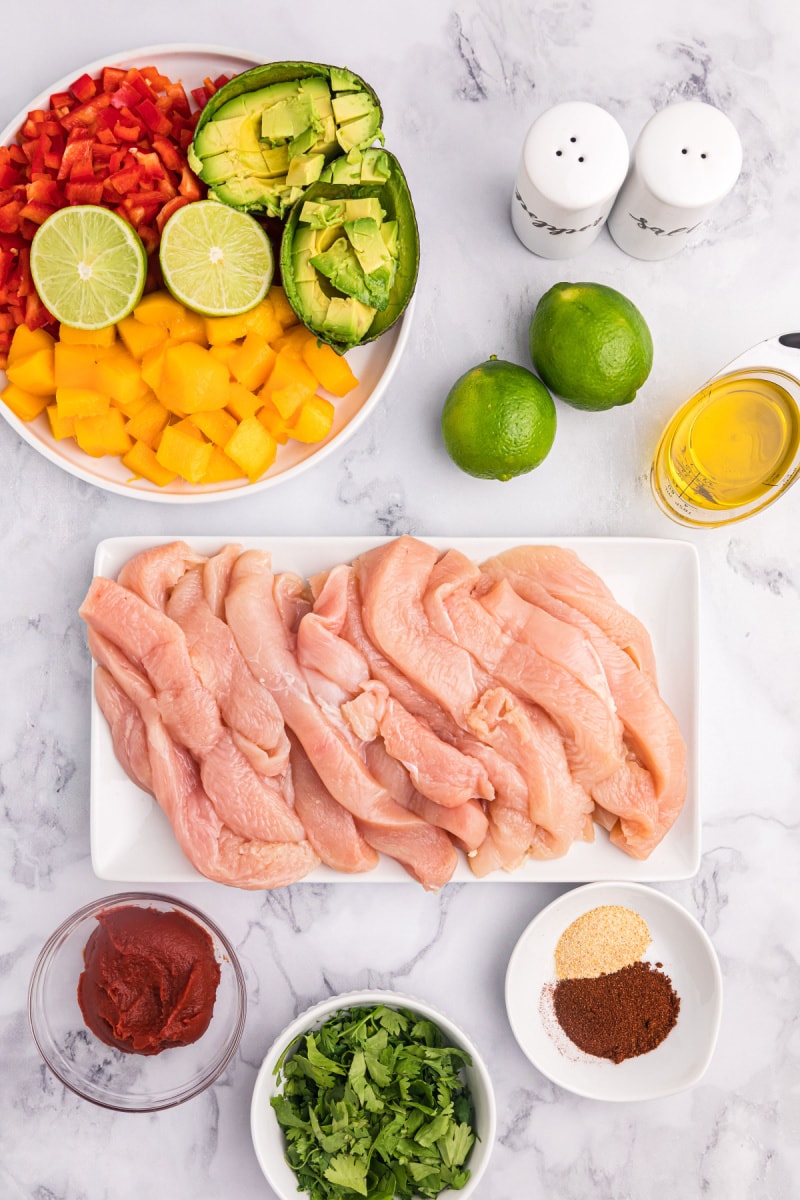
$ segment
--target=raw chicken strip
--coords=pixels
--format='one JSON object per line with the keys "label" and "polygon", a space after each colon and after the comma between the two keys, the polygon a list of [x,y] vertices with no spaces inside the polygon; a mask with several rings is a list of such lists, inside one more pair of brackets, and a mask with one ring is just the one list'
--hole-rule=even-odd
{"label": "raw chicken strip", "polygon": [[[167,603],[167,614],[183,631],[192,663],[202,684],[214,698],[236,744],[258,773],[269,776],[286,774],[289,763],[289,745],[280,712],[270,692],[258,684],[243,658],[231,631],[225,621],[215,616],[208,603],[203,577],[215,559],[210,559],[204,568],[193,568],[187,571],[176,585]],[[291,795],[284,784],[283,790],[289,802]],[[222,573],[230,579],[230,569]]]}
{"label": "raw chicken strip", "polygon": [[522,553],[510,551],[486,562],[482,569],[495,578],[506,578],[523,598],[581,629],[590,638],[600,657],[625,730],[625,739],[631,758],[611,777],[594,788],[592,794],[601,809],[601,823],[608,828],[610,824],[605,814],[613,814],[615,819],[611,828],[611,840],[633,857],[646,858],[674,823],[684,804],[687,789],[686,746],[676,720],[648,675],[638,669],[629,656],[583,613],[560,601],[527,574],[528,557],[525,549]]}
{"label": "raw chicken strip", "polygon": [[206,561],[205,557],[194,552],[188,544],[181,540],[152,547],[136,555],[123,566],[118,576],[118,582],[138,595],[153,607],[164,612],[168,597],[172,589],[188,568]]}
{"label": "raw chicken strip", "polygon": [[441,705],[459,726],[496,751],[516,768],[514,784],[523,779],[527,795],[524,800],[517,787],[506,795],[489,772],[497,796],[487,811],[494,840],[506,869],[515,869],[528,853],[547,859],[565,853],[574,839],[589,836],[591,802],[585,791],[571,778],[559,734],[545,714],[521,702],[509,689],[501,687],[477,665],[469,652],[432,627],[423,603],[431,573],[439,556],[435,548],[415,539],[405,537],[365,553],[356,563],[366,631],[386,657],[421,690]]}
{"label": "raw chicken strip", "polygon": [[115,754],[118,761],[134,784],[144,791],[152,793],[153,784],[146,733],[138,709],[119,687],[112,676],[103,667],[98,667],[94,674],[94,689],[96,700],[110,728]]}
{"label": "raw chicken strip", "polygon": [[116,644],[135,666],[141,666],[156,691],[159,707],[170,734],[198,759],[204,787],[224,824],[243,836],[278,842],[303,840],[306,832],[272,780],[257,774],[233,741],[229,731],[223,726],[215,700],[201,683],[191,663],[184,635],[174,621],[113,580],[96,576],[79,611],[90,627]]}
{"label": "raw chicken strip", "polygon": [[291,761],[294,783],[296,810],[306,829],[308,838],[323,863],[328,866],[347,873],[363,873],[371,870],[379,863],[379,856],[359,833],[355,820],[331,795],[320,779],[298,740],[291,736]]}
{"label": "raw chicken strip", "polygon": [[236,562],[226,600],[226,616],[241,651],[257,679],[273,693],[288,727],[294,732],[329,792],[357,819],[359,829],[372,848],[392,855],[427,888],[435,891],[450,879],[458,859],[448,836],[403,809],[371,776],[360,756],[327,719],[313,697],[287,641],[289,637],[276,603],[269,555],[256,551],[246,551]]}
{"label": "raw chicken strip", "polygon": [[138,710],[142,736],[147,742],[155,797],[169,820],[177,840],[187,858],[200,873],[216,882],[248,889],[272,889],[296,882],[320,863],[309,842],[272,843],[242,838],[224,825],[202,787],[196,762],[188,751],[174,742],[166,730],[154,692],[147,679],[134,668],[119,648],[90,629],[89,638],[92,655],[110,675],[120,690]]}
{"label": "raw chicken strip", "polygon": [[561,547],[529,545],[517,547],[505,553],[513,556],[515,568],[539,583],[556,598],[581,612],[604,632],[655,684],[657,679],[655,658],[649,633],[636,617],[617,603],[608,587],[579,557],[575,552]]}
{"label": "raw chicken strip", "polygon": [[624,761],[621,724],[616,716],[611,693],[596,651],[582,632],[525,603],[504,580],[479,597],[474,593],[482,584],[480,569],[462,554],[451,550],[441,557],[432,570],[423,603],[432,626],[468,650],[480,665],[503,685],[544,709],[551,717],[564,738],[569,766],[575,778],[587,788],[612,774]]}

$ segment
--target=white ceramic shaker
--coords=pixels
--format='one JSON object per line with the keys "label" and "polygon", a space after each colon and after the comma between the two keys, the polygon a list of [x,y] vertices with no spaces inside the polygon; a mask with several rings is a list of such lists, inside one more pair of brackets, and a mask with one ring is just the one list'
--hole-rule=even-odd
{"label": "white ceramic shaker", "polygon": [[530,128],[525,140],[511,206],[513,229],[526,248],[543,257],[554,259],[568,258],[584,250],[595,240],[607,217],[617,193],[625,178],[629,162],[629,149],[625,134],[615,119],[605,110],[589,102],[573,101],[556,105],[541,115]]}
{"label": "white ceramic shaker", "polygon": [[664,259],[677,252],[717,204],[730,192],[737,180],[742,166],[742,146],[738,133],[728,117],[712,105],[696,100],[670,105],[654,115],[644,127],[635,146],[631,168],[609,217],[609,231],[618,245],[631,256],[646,260]]}

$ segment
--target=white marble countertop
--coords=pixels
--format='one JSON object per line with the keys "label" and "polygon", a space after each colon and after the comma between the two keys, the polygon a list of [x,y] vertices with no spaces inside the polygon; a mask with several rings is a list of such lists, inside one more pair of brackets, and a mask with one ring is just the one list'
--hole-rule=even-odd
{"label": "white marble countertop", "polygon": [[[207,1200],[270,1197],[249,1142],[248,1108],[256,1069],[271,1039],[296,1012],[332,992],[384,985],[424,996],[462,1022],[491,1064],[499,1110],[498,1139],[481,1197],[636,1200],[656,1194],[790,1200],[800,1179],[797,1014],[800,968],[797,798],[800,791],[800,488],[759,517],[715,532],[682,531],[659,513],[648,491],[649,462],[660,428],[682,398],[748,345],[800,325],[797,268],[800,22],[792,0],[676,0],[668,5],[607,0],[466,1],[457,6],[410,0],[389,10],[362,0],[339,7],[313,0],[294,5],[141,0],[133,5],[41,2],[3,10],[2,121],[55,78],[115,50],[173,40],[235,45],[264,57],[345,62],[369,78],[385,102],[387,140],[405,166],[420,218],[423,258],[410,345],[384,402],[353,439],[306,476],[264,494],[214,506],[166,508],[104,494],[51,466],[0,421],[0,664],[0,790],[3,812],[0,847],[0,1057],[0,1195],[6,1200]],[[250,1010],[239,1054],[219,1084],[181,1108],[153,1116],[114,1115],[72,1097],[43,1067],[28,1030],[25,1007],[29,971],[44,939],[77,906],[114,889],[93,876],[88,852],[89,660],[78,612],[98,540],[120,534],[401,534],[679,536],[697,544],[702,573],[702,865],[695,880],[663,887],[701,920],[719,952],[726,988],[721,1038],[705,1079],[689,1092],[648,1104],[607,1106],[561,1092],[536,1072],[516,1046],[504,1012],[503,980],[510,949],[531,917],[561,889],[551,885],[458,885],[429,896],[413,885],[298,886],[271,894],[240,893],[208,884],[171,889],[215,916],[237,946],[247,976]],[[686,252],[652,265],[623,255],[605,232],[581,258],[553,263],[526,253],[511,230],[507,209],[522,139],[537,113],[569,97],[596,101],[618,117],[631,142],[653,111],[676,98],[706,99],[729,113],[744,139],[745,163],[740,182]],[[541,293],[559,280],[597,280],[617,287],[640,305],[653,331],[656,365],[634,405],[595,416],[559,405],[557,445],[540,470],[505,485],[470,480],[449,463],[438,435],[438,416],[448,387],[461,372],[493,353],[526,364],[527,323]]]}

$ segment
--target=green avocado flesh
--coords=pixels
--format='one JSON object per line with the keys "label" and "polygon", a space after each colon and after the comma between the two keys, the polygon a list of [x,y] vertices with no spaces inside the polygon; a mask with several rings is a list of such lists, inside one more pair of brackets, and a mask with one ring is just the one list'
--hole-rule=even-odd
{"label": "green avocado flesh", "polygon": [[347,70],[303,63],[274,63],[238,75],[216,93],[201,115],[189,154],[190,165],[217,198],[234,207],[283,219],[302,192],[321,177],[328,164],[362,150],[381,137],[382,112],[376,95],[363,80]]}
{"label": "green avocado flesh", "polygon": [[[371,148],[338,160],[343,179],[358,178],[358,183],[315,182],[292,210],[284,232],[281,250],[282,279],[288,300],[304,323],[341,354],[353,346],[378,336],[400,317],[415,287],[419,255],[417,226],[407,184],[397,160],[386,151]],[[366,173],[379,175],[376,182],[362,183],[363,159],[368,159]]]}

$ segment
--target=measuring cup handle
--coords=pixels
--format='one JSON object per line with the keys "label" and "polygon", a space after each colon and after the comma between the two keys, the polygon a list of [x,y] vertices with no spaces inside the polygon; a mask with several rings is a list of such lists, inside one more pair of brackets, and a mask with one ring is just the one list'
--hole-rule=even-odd
{"label": "measuring cup handle", "polygon": [[800,350],[800,333],[789,333],[781,335],[777,339],[780,345],[793,349]]}

